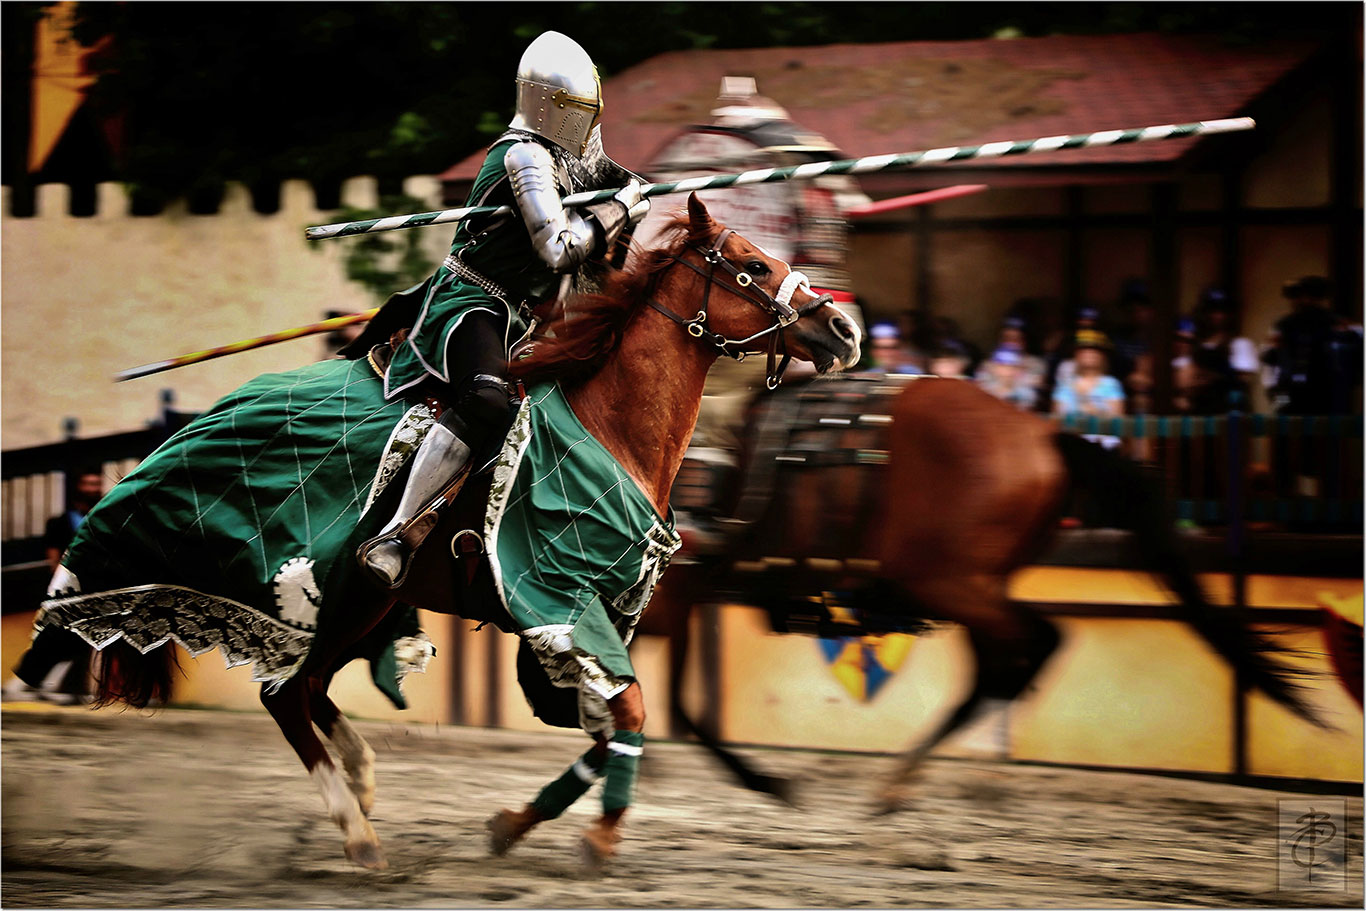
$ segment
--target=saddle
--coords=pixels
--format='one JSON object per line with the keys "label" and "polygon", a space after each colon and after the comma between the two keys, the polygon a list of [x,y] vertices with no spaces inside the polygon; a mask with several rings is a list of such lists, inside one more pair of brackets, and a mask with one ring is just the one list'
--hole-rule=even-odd
{"label": "saddle", "polygon": [[[890,405],[914,378],[873,373],[856,373],[783,388],[771,394],[758,394],[748,409],[736,467],[719,468],[704,452],[690,451],[685,457],[679,493],[699,503],[725,533],[725,541],[709,553],[693,555],[695,560],[714,566],[716,586],[729,597],[765,609],[774,631],[832,637],[914,632],[924,628],[925,618],[910,616],[904,605],[905,594],[885,589],[864,541],[887,495],[884,472],[889,462]],[[704,484],[712,486],[709,493],[696,489]]]}

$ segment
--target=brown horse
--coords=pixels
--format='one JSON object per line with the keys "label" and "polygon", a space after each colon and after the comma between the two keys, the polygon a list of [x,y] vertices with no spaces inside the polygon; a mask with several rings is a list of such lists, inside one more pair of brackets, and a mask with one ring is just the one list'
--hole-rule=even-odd
{"label": "brown horse", "polygon": [[[1023,693],[1060,641],[1050,621],[1007,595],[1011,573],[1041,556],[1053,542],[1061,510],[1076,490],[1087,491],[1109,525],[1128,529],[1144,563],[1178,598],[1186,619],[1211,647],[1251,683],[1300,716],[1316,721],[1294,685],[1295,671],[1275,659],[1275,647],[1248,629],[1234,612],[1208,604],[1174,537],[1161,479],[1125,457],[1056,428],[1042,417],[1022,411],[961,380],[928,377],[898,381],[848,373],[761,398],[747,422],[749,471],[740,497],[762,502],[727,544],[726,554],[679,566],[666,578],[638,632],[667,636],[670,643],[670,696],[675,725],[694,734],[749,787],[791,801],[791,782],[762,774],[719,745],[715,732],[690,719],[680,703],[692,605],[724,599],[782,607],[828,591],[851,591],[859,606],[893,621],[939,620],[964,626],[975,658],[974,685],[941,725],[909,749],[879,797],[885,811],[898,807],[909,778],[932,748],[971,719],[986,699],[1011,700]],[[752,566],[766,559],[785,568],[760,575],[733,572],[736,561]],[[764,449],[761,438],[776,424],[779,443]],[[756,485],[771,495],[755,497]]]}
{"label": "brown horse", "polygon": [[[816,297],[790,268],[712,219],[696,197],[689,197],[687,215],[679,218],[660,246],[611,279],[602,295],[568,302],[524,360],[515,360],[512,370],[529,384],[553,379],[560,382],[578,419],[614,456],[664,515],[669,493],[696,422],[706,373],[718,355],[768,351],[771,375],[777,379],[789,356],[813,362],[820,371],[843,369],[859,358],[859,329],[824,296]],[[387,864],[367,815],[375,799],[374,752],[326,695],[333,674],[355,655],[356,646],[399,602],[435,611],[465,615],[468,558],[456,559],[461,529],[480,529],[490,482],[484,477],[473,480],[416,557],[403,588],[385,593],[355,581],[341,622],[321,624],[302,666],[275,691],[262,690],[263,703],[320,788],[327,810],[344,832],[346,856],[365,867],[382,868]],[[168,688],[170,647],[143,654],[122,647],[106,665],[100,684],[101,699],[143,704]],[[638,683],[610,703],[617,729],[640,731],[644,719]],[[590,850],[609,854],[621,818],[602,819]],[[314,730],[314,724],[338,751],[346,776],[341,775]],[[495,843],[495,850],[525,833],[523,829]]]}

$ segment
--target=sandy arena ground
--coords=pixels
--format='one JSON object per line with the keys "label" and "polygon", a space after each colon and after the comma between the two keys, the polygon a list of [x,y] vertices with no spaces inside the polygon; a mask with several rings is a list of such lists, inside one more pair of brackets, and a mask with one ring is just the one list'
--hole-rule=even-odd
{"label": "sandy arena ground", "polygon": [[147,713],[5,706],[0,733],[3,762],[3,864],[0,899],[5,908],[314,907],[698,908],[917,907],[1362,907],[1362,800],[1348,798],[1348,891],[1278,892],[1275,825],[1277,801],[1294,793],[1161,777],[958,760],[931,761],[912,809],[892,817],[870,817],[870,784],[891,768],[887,757],[788,751],[750,751],[766,769],[799,777],[803,807],[797,811],[737,788],[701,750],[685,744],[654,742],[617,865],[599,877],[585,876],[577,862],[577,834],[597,809],[597,791],[502,859],[489,857],[483,821],[501,806],[517,806],[574,759],[588,740],[570,732],[537,734],[373,722],[358,725],[378,753],[379,799],[372,818],[392,867],[378,874],[352,867],[343,857],[339,830],[326,818],[320,796],[268,716],[175,710]]}

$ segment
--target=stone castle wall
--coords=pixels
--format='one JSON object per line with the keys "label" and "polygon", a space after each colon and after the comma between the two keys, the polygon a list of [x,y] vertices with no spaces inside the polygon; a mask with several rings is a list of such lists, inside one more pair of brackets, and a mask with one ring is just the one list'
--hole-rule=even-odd
{"label": "stone castle wall", "polygon": [[[305,227],[337,221],[336,214],[317,210],[312,188],[300,181],[283,185],[279,211],[265,216],[254,212],[246,188],[230,185],[217,215],[191,215],[181,206],[152,217],[130,216],[128,198],[121,184],[99,186],[97,214],[88,218],[68,216],[68,187],[56,184],[39,187],[34,217],[11,218],[7,187],[0,202],[0,391],[0,435],[5,450],[60,440],[64,418],[77,418],[82,437],[139,428],[158,416],[161,390],[173,390],[176,408],[199,411],[256,374],[290,369],[329,354],[321,334],[121,383],[111,380],[119,370],[319,321],[331,310],[360,311],[380,304],[365,288],[346,279],[341,258],[352,239],[304,240]],[[359,177],[346,183],[341,200],[348,206],[373,209],[378,203],[377,182]],[[440,208],[440,184],[435,177],[413,177],[403,189],[431,209]],[[452,226],[419,229],[435,263],[450,245]]]}

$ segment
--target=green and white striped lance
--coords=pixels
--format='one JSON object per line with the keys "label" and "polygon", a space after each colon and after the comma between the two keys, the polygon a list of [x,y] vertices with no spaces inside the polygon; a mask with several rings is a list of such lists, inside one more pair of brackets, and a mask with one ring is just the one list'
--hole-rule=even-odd
{"label": "green and white striped lance", "polygon": [[[742,186],[795,179],[810,179],[826,175],[859,175],[899,168],[920,167],[958,161],[1000,157],[1249,130],[1256,127],[1253,118],[1236,118],[1047,137],[1020,141],[1001,141],[972,146],[958,146],[911,152],[752,170],[738,173],[688,178],[680,181],[644,184],[641,194],[647,198],[662,195]],[[476,215],[498,215],[510,213],[510,207],[481,206],[395,216],[306,228],[306,236],[309,240],[365,234],[450,223]],[[562,201],[567,206],[587,205],[612,199],[616,189],[571,194]]]}

